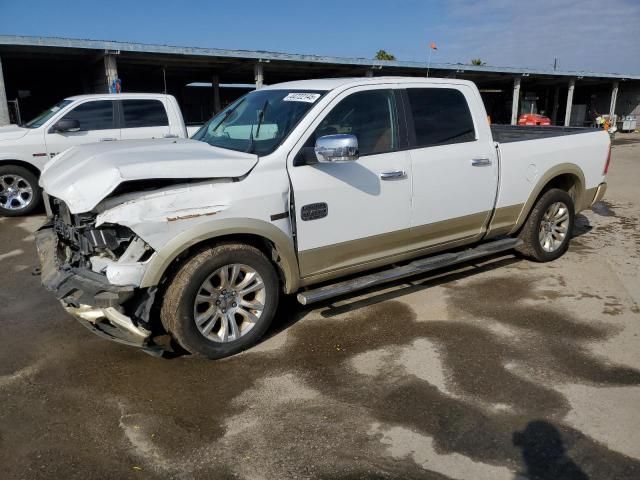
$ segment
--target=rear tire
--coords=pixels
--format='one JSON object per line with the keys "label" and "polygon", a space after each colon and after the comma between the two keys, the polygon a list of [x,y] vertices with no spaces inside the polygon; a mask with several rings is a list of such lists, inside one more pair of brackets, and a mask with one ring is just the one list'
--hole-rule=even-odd
{"label": "rear tire", "polygon": [[4,165],[0,167],[0,215],[12,217],[27,215],[31,213],[40,205],[42,198],[42,192],[39,186],[37,177],[30,171],[24,167],[13,165]]}
{"label": "rear tire", "polygon": [[279,299],[280,286],[275,268],[263,253],[249,245],[229,243],[201,250],[182,265],[166,290],[161,309],[161,319],[165,328],[176,342],[188,352],[214,359],[230,356],[254,345],[268,329],[275,314]]}
{"label": "rear tire", "polygon": [[573,199],[566,191],[559,189],[549,189],[538,199],[518,236],[525,243],[516,249],[523,256],[538,262],[547,262],[555,260],[564,254],[568,249],[574,224],[575,213]]}

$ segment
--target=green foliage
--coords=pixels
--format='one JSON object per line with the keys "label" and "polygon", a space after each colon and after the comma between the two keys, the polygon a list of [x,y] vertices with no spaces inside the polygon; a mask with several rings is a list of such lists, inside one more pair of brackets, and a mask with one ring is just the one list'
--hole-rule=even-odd
{"label": "green foliage", "polygon": [[375,55],[375,59],[380,60],[396,60],[396,57],[392,54],[389,53],[384,50],[380,49]]}
{"label": "green foliage", "polygon": [[486,65],[486,62],[482,61],[480,58],[476,58],[471,60],[471,65],[478,66],[482,66]]}

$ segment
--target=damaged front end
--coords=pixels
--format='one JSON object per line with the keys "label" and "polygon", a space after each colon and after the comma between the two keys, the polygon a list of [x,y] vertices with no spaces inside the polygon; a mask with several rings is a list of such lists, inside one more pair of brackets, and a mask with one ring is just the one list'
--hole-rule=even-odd
{"label": "damaged front end", "polygon": [[95,213],[71,214],[63,201],[53,198],[46,198],[49,221],[36,232],[36,243],[41,266],[42,284],[56,295],[66,310],[96,334],[117,342],[142,348],[152,353],[160,353],[165,349],[153,341],[154,332],[149,318],[155,295],[156,288],[142,289],[138,287],[145,263],[153,254],[153,250],[129,229],[118,225],[105,225],[95,228]]}

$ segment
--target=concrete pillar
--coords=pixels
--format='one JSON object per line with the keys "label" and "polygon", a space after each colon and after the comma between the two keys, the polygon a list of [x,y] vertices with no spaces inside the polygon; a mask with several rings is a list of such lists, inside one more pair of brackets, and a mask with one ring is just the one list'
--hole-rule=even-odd
{"label": "concrete pillar", "polygon": [[560,87],[556,86],[554,90],[554,95],[551,120],[552,125],[556,125],[557,121],[557,117],[559,105],[559,99]]}
{"label": "concrete pillar", "polygon": [[518,76],[514,78],[513,91],[512,102],[512,106],[511,125],[517,125],[518,117],[519,101],[521,82],[521,78],[522,77]]}
{"label": "concrete pillar", "polygon": [[7,100],[4,79],[1,58],[0,59],[0,126],[7,125],[10,123],[10,119]]}
{"label": "concrete pillar", "polygon": [[106,92],[109,92],[113,81],[118,78],[117,65],[116,56],[113,54],[105,54],[104,57],[105,79],[106,83]]}
{"label": "concrete pillar", "polygon": [[264,81],[264,79],[263,64],[259,62],[254,65],[254,77],[255,81],[256,89],[258,89],[262,88]]}
{"label": "concrete pillar", "polygon": [[571,79],[569,82],[566,107],[565,116],[564,126],[570,126],[571,112],[572,107],[573,97],[575,86],[575,79]]}
{"label": "concrete pillar", "polygon": [[213,105],[214,115],[221,111],[220,90],[220,79],[218,74],[214,74],[212,77],[213,97]]}
{"label": "concrete pillar", "polygon": [[619,82],[615,81],[612,85],[612,89],[610,107],[610,119],[611,117],[612,119],[615,114],[615,110],[619,86]]}

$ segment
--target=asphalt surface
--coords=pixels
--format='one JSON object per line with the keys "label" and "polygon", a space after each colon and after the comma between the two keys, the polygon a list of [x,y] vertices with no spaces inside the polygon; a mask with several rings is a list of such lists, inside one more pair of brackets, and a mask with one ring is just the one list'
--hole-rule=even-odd
{"label": "asphalt surface", "polygon": [[95,337],[66,314],[31,272],[36,265],[32,233],[44,218],[0,219],[0,466],[3,479],[211,478],[274,479],[305,478],[342,479],[640,479],[640,143],[633,141],[615,145],[606,202],[579,216],[571,249],[560,261],[538,265],[507,255],[310,309],[286,300],[266,341],[241,355],[215,362],[186,356],[165,360]]}

